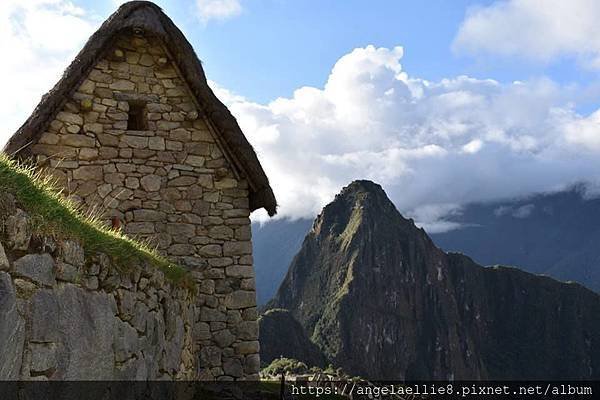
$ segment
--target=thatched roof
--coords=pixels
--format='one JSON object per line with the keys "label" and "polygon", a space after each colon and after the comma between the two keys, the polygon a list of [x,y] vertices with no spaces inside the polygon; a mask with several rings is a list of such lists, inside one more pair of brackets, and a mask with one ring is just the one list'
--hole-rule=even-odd
{"label": "thatched roof", "polygon": [[54,87],[42,99],[30,117],[9,140],[3,151],[22,157],[30,156],[30,144],[34,144],[64,105],[67,100],[103,56],[117,35],[134,30],[141,29],[160,38],[167,48],[173,61],[179,69],[200,106],[202,111],[215,126],[220,134],[220,138],[237,167],[245,173],[250,185],[250,206],[252,210],[265,208],[272,217],[276,212],[276,200],[266,175],[261,166],[254,150],[242,132],[236,120],[227,108],[214,94],[208,85],[201,63],[189,42],[166,14],[155,4],[145,1],[133,1],[124,4],[102,24],[100,28],[94,33]]}

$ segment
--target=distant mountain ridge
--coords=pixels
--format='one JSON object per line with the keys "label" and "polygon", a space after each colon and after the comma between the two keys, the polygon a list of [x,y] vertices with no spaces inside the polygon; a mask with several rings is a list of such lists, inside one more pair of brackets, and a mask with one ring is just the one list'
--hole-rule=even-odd
{"label": "distant mountain ridge", "polygon": [[[600,198],[584,199],[581,187],[575,186],[566,191],[534,195],[522,199],[468,204],[462,208],[461,212],[447,217],[447,221],[461,224],[461,228],[441,233],[429,234],[433,241],[444,250],[460,252],[468,255],[481,265],[513,265],[530,272],[548,275],[563,281],[572,280],[600,293]],[[304,219],[293,220],[281,219],[262,225],[253,224],[254,253],[259,303],[263,304],[272,297],[282,280],[293,257],[300,248],[303,239],[312,226],[312,220]]]}
{"label": "distant mountain ridge", "polygon": [[262,305],[272,298],[284,277],[291,260],[298,251],[306,234],[312,225],[312,221],[307,219],[290,220],[286,219],[277,219],[263,224],[257,223],[252,223],[253,253],[255,267],[257,291],[257,302]]}
{"label": "distant mountain ridge", "polygon": [[569,190],[555,193],[534,195],[520,200],[472,204],[464,207],[461,213],[452,216],[447,220],[465,225],[460,229],[431,235],[436,244],[448,251],[459,251],[467,254],[480,264],[486,265],[497,264],[514,265],[530,272],[546,274],[560,280],[572,280],[600,293],[600,198],[584,199],[582,187],[574,187]]}
{"label": "distant mountain ridge", "polygon": [[[401,216],[379,185],[366,181],[356,181],[345,188],[318,216],[304,241],[275,297],[267,305],[267,309],[287,309],[327,358],[351,374],[378,379],[599,379],[600,373],[600,296],[576,284],[565,284],[546,277],[532,275],[513,268],[482,268],[462,254],[447,254],[437,248],[425,232]],[[284,335],[261,339],[261,347],[274,346],[276,340],[286,340]]]}

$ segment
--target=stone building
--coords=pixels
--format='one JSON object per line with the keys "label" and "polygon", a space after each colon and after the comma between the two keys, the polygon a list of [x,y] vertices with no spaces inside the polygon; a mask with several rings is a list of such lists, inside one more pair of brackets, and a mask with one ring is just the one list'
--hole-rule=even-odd
{"label": "stone building", "polygon": [[67,195],[129,234],[150,241],[165,255],[190,269],[197,280],[196,313],[193,330],[196,347],[198,378],[210,379],[255,378],[259,368],[259,346],[250,221],[249,216],[253,210],[264,208],[272,216],[276,211],[276,200],[267,178],[252,147],[244,136],[235,119],[209,88],[201,64],[189,42],[159,7],[150,2],[134,1],[123,5],[95,32],[52,90],[45,95],[33,113],[6,145],[5,152],[35,162],[58,179]]}

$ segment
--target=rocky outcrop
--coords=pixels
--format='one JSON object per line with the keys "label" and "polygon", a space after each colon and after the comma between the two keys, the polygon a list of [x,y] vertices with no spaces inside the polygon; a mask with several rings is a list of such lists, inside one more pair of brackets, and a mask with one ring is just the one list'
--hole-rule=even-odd
{"label": "rocky outcrop", "polygon": [[546,277],[533,275],[511,268],[482,268],[464,255],[445,253],[436,247],[423,230],[401,216],[379,185],[366,181],[356,181],[344,189],[317,217],[276,296],[266,307],[288,309],[304,328],[307,334],[332,362],[352,374],[378,379],[599,379],[600,372],[600,296],[576,284],[565,284]]}
{"label": "rocky outcrop", "polygon": [[22,210],[16,208],[11,215],[2,217],[3,234],[0,238],[0,341],[2,348],[0,355],[0,380],[117,380],[194,379],[197,366],[192,332],[196,313],[193,292],[166,280],[162,272],[148,264],[131,265],[125,270],[116,267],[107,256],[100,254],[90,255],[76,242],[31,234],[32,219]]}
{"label": "rocky outcrop", "polygon": [[279,309],[271,309],[262,314],[259,319],[260,335],[261,346],[260,351],[261,362],[264,366],[268,365],[275,359],[283,357],[300,361],[311,367],[319,367],[324,368],[327,364],[327,360],[325,356],[321,351],[307,336],[302,326],[287,310]]}

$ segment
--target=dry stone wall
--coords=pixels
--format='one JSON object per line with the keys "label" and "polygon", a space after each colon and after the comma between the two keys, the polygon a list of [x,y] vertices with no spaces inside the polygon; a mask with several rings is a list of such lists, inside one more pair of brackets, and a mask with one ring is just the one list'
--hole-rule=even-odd
{"label": "dry stone wall", "polygon": [[0,355],[0,380],[151,380],[160,379],[181,380],[193,379],[196,375],[197,364],[194,358],[193,328],[195,308],[192,292],[168,282],[160,271],[146,264],[128,266],[128,273],[119,272],[106,255],[89,256],[76,241],[56,241],[47,237],[32,236],[30,232],[30,218],[23,210],[17,209],[1,220],[4,233],[0,242],[0,341],[2,348]]}
{"label": "dry stone wall", "polygon": [[[258,329],[252,251],[248,184],[242,173],[233,169],[218,140],[218,134],[202,114],[159,39],[130,34],[117,40],[77,89],[37,143],[30,147],[38,163],[55,176],[74,200],[99,214],[108,221],[116,217],[126,233],[151,242],[161,252],[175,261],[190,268],[198,283],[199,291],[197,298],[194,331],[200,379],[222,379],[257,378],[259,367]],[[145,130],[128,130],[129,111],[143,104]]]}

